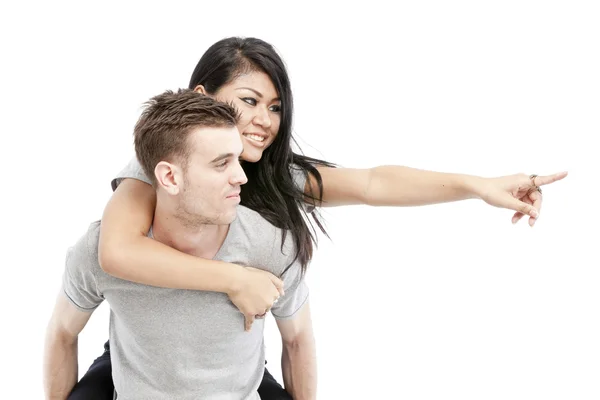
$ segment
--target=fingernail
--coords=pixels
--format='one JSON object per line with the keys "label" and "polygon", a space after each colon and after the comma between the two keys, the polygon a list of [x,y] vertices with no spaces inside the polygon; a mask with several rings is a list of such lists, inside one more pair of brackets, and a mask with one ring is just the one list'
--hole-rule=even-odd
{"label": "fingernail", "polygon": [[532,216],[535,218],[536,218],[540,215],[539,214],[536,210],[532,210],[531,215]]}

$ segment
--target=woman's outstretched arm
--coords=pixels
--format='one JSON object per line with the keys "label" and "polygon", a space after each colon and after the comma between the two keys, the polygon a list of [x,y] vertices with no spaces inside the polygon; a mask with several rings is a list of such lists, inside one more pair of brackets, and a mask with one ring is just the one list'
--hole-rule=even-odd
{"label": "woman's outstretched arm", "polygon": [[[335,206],[361,204],[376,206],[416,206],[456,201],[475,198],[481,199],[491,205],[516,211],[512,221],[515,222],[524,215],[530,215],[530,226],[538,218],[542,199],[540,186],[550,184],[566,177],[566,172],[545,176],[538,176],[521,174],[492,178],[485,178],[476,176],[429,171],[400,166],[380,166],[375,168],[365,169],[336,168],[318,167],[323,180],[323,206]],[[305,191],[308,195],[312,189],[313,193],[318,193],[318,186],[315,178],[311,175],[310,184],[306,185]]]}

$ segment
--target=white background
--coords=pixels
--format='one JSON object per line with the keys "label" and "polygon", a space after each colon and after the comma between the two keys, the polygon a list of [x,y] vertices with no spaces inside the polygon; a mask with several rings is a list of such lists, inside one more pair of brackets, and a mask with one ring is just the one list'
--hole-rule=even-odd
{"label": "white background", "polygon": [[[271,2],[167,2],[160,6],[142,2],[37,2],[0,6],[1,68],[2,218],[0,264],[2,268],[2,398],[42,399],[41,369],[44,331],[60,284],[65,251],[101,213],[111,194],[109,182],[133,154],[131,133],[142,102],[164,90],[185,87],[199,57],[215,41],[231,35],[255,36],[275,44],[289,67],[296,102],[295,131],[308,154],[353,167],[398,164],[427,169],[491,176],[521,172],[546,174],[568,169],[569,178],[545,189],[541,219],[533,230],[525,223],[510,225],[511,212],[475,201],[408,209],[355,207],[325,210],[332,241],[323,238],[309,273],[315,330],[318,342],[319,399],[600,399],[600,354],[598,225],[598,137],[600,121],[600,15],[592,1],[412,2],[393,6],[371,1],[365,5]],[[80,337],[80,374],[84,373],[108,337],[108,306],[99,308]],[[267,337],[269,366],[278,379],[280,346],[274,322],[269,318]]]}

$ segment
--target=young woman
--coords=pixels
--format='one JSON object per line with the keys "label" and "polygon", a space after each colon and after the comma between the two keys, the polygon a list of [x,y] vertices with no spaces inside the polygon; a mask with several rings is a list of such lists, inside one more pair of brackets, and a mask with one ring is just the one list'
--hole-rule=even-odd
{"label": "young woman", "polygon": [[[332,164],[293,153],[291,148],[293,103],[291,89],[285,65],[271,45],[258,39],[228,38],[213,44],[201,58],[192,75],[189,87],[205,94],[235,105],[243,115],[238,126],[244,146],[242,157],[248,183],[243,186],[241,204],[257,211],[266,219],[292,236],[296,245],[297,255],[304,269],[312,257],[315,230],[303,217],[303,213],[311,213],[313,222],[324,232],[314,207],[362,204],[377,206],[413,206],[479,198],[491,205],[514,210],[513,223],[527,215],[532,227],[538,218],[542,199],[540,186],[563,179],[566,173],[543,177],[523,174],[492,178],[424,171],[400,166],[382,166],[370,169],[335,168]],[[190,256],[146,237],[152,221],[156,194],[134,159],[113,183],[114,193],[103,214],[99,253],[100,262],[105,272],[120,278],[144,284],[173,288],[225,292],[245,316],[247,329],[255,317],[263,315],[271,306],[277,292],[283,294],[282,281],[261,270]],[[101,378],[110,375],[110,359],[104,354],[76,387],[72,395],[95,385],[107,385]],[[290,398],[265,370],[265,379],[258,391],[263,399]]]}

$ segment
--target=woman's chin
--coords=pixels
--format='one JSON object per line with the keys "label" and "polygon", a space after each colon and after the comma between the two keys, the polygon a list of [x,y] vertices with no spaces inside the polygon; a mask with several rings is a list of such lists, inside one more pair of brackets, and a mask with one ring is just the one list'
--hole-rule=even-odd
{"label": "woman's chin", "polygon": [[244,146],[244,151],[242,155],[242,159],[247,162],[255,163],[259,161],[262,157],[263,153],[263,151],[259,149],[257,149],[251,146]]}

